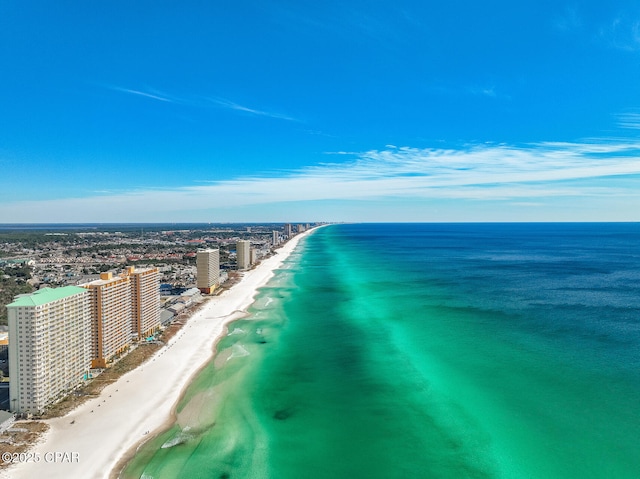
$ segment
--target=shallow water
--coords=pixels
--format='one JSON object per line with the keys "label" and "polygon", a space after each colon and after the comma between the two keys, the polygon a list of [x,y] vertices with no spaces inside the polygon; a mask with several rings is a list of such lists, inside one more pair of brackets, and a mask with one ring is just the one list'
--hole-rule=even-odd
{"label": "shallow water", "polygon": [[180,403],[176,426],[144,446],[127,468],[126,477],[289,478],[637,478],[640,465],[638,448],[640,381],[640,226],[636,225],[337,225],[319,230],[305,240],[258,297],[250,317],[232,323],[229,334],[220,342],[217,357],[195,380]]}

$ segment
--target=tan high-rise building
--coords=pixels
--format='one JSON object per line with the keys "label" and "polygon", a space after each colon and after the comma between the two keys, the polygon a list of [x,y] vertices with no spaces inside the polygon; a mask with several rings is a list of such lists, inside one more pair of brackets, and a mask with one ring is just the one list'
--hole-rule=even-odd
{"label": "tan high-rise building", "polygon": [[274,230],[273,232],[272,230],[272,245],[275,246],[279,244],[279,232]]}
{"label": "tan high-rise building", "polygon": [[153,334],[160,329],[160,274],[157,268],[152,268],[136,269],[131,267],[127,269],[127,273],[131,280],[132,310],[132,332],[138,339],[142,339]]}
{"label": "tan high-rise building", "polygon": [[245,270],[249,268],[251,264],[250,249],[250,241],[244,240],[240,240],[236,242],[237,268],[239,270]]}
{"label": "tan high-rise building", "polygon": [[198,250],[196,258],[197,274],[197,288],[199,288],[202,293],[209,294],[213,292],[219,283],[219,276],[220,272],[219,263],[219,249],[207,249],[205,250]]}
{"label": "tan high-rise building", "polygon": [[92,368],[106,368],[113,358],[127,349],[132,341],[132,326],[133,320],[131,279],[127,274],[114,277],[111,272],[100,274],[100,279],[80,286],[89,289],[91,296],[94,336]]}
{"label": "tan high-rise building", "polygon": [[20,296],[7,306],[9,329],[9,365],[10,369],[9,404],[10,410],[19,413],[41,413],[50,404],[61,398],[81,383],[91,365],[92,325],[90,295],[86,289],[72,286],[53,289],[45,288],[29,295]]}

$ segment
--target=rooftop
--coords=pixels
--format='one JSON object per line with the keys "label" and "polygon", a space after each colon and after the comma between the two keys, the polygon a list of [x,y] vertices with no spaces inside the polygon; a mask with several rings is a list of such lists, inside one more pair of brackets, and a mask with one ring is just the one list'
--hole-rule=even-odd
{"label": "rooftop", "polygon": [[74,286],[65,286],[67,287],[53,288],[44,288],[33,293],[33,294],[22,296],[17,298],[11,303],[6,306],[8,307],[23,307],[38,306],[55,301],[81,293],[86,293],[87,290],[83,288]]}

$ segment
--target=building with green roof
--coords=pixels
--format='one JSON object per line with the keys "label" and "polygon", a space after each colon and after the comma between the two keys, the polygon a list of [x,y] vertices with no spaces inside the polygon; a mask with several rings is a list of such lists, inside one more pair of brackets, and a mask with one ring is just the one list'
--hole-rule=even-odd
{"label": "building with green roof", "polygon": [[84,288],[72,286],[57,288],[45,288],[31,294],[18,296],[7,306],[9,327],[9,348],[10,408],[14,413],[39,414],[49,405],[62,398],[81,383],[91,364],[92,339],[92,318],[89,292]]}
{"label": "building with green roof", "polygon": [[67,287],[53,288],[44,288],[32,293],[18,296],[6,307],[20,307],[39,306],[54,301],[55,301],[87,291],[83,288],[75,286],[65,286]]}

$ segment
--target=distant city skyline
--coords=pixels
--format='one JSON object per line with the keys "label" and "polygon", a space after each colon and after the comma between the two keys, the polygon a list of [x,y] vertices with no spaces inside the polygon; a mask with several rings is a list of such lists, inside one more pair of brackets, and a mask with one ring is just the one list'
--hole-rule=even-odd
{"label": "distant city skyline", "polygon": [[118,0],[53,7],[42,1],[0,3],[0,58],[5,74],[0,75],[0,223],[103,222],[464,221],[639,221],[640,205],[640,5],[630,0],[567,2],[511,1],[397,2],[246,2],[242,4],[188,1],[175,4],[140,1],[133,5]]}

